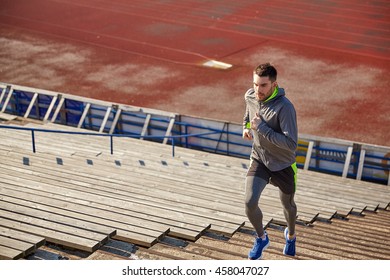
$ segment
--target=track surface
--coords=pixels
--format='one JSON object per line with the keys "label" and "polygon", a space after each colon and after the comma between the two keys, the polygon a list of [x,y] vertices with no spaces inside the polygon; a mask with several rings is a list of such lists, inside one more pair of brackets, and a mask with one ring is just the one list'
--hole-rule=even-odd
{"label": "track surface", "polygon": [[[206,117],[240,123],[244,109],[243,94],[252,85],[252,70],[259,62],[271,61],[279,70],[279,84],[284,87],[297,109],[300,133],[339,138],[367,143],[390,146],[390,103],[389,99],[390,41],[390,5],[388,1],[333,1],[286,0],[270,1],[247,0],[239,1],[224,0],[204,1],[91,0],[0,0],[0,81],[58,91],[120,103],[160,109],[188,115]],[[204,67],[203,63],[211,59],[233,64],[232,68],[225,70]]]}

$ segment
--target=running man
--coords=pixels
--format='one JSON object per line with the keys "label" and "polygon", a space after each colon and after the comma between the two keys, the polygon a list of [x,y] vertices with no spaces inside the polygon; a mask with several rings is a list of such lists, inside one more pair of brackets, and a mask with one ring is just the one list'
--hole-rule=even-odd
{"label": "running man", "polygon": [[259,205],[260,196],[267,184],[271,184],[279,188],[280,199],[282,204],[287,226],[284,232],[286,243],[283,251],[285,255],[295,256],[296,251],[295,244],[296,240],[295,227],[297,209],[294,199],[296,188],[296,153],[298,134],[296,112],[294,106],[286,97],[284,89],[279,87],[277,81],[277,70],[267,62],[256,67],[253,73],[253,87],[248,90],[245,95],[246,109],[243,124],[243,138],[253,140],[249,169],[246,176],[245,189],[245,210],[248,218],[257,233],[252,250],[248,253],[248,258],[252,260],[261,259],[264,250],[269,246],[270,242],[267,234],[263,227],[263,215]]}

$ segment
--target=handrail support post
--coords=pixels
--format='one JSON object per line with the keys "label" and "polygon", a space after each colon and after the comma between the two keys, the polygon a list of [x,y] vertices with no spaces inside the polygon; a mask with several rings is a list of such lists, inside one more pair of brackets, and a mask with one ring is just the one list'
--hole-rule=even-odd
{"label": "handrail support post", "polygon": [[175,148],[174,137],[170,138],[172,139],[172,157],[175,157]]}
{"label": "handrail support post", "polygon": [[31,132],[32,139],[32,143],[33,153],[36,153],[35,140],[35,136],[34,129],[32,129]]}
{"label": "handrail support post", "polygon": [[113,155],[113,135],[110,135],[110,145],[111,155]]}

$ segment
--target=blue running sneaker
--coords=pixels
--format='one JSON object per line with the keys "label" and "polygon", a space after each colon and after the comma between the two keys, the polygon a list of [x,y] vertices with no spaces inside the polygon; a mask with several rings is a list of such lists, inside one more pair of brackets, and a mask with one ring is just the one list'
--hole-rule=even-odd
{"label": "blue running sneaker", "polygon": [[285,244],[283,252],[285,256],[286,255],[295,256],[296,252],[296,248],[295,244],[296,242],[296,238],[295,236],[293,240],[290,240],[288,237],[288,228],[286,228],[284,232],[284,236],[286,240],[286,244]]}
{"label": "blue running sneaker", "polygon": [[266,239],[264,240],[262,240],[262,238],[257,237],[255,240],[253,247],[249,253],[248,255],[248,259],[253,260],[257,260],[262,258],[262,254],[265,249],[269,247],[270,243],[267,233],[265,233]]}

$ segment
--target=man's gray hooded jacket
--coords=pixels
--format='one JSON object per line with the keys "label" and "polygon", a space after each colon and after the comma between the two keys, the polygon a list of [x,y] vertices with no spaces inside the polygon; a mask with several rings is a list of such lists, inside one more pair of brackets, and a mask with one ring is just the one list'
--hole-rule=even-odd
{"label": "man's gray hooded jacket", "polygon": [[272,171],[279,171],[292,165],[296,160],[296,156],[295,152],[297,147],[298,137],[297,121],[295,108],[285,95],[284,88],[278,88],[278,93],[273,97],[264,101],[257,101],[254,89],[252,88],[247,91],[245,95],[246,109],[243,124],[245,128],[255,115],[258,112],[262,120],[256,131],[252,130],[253,138],[253,142],[251,158],[256,159],[263,163]]}

